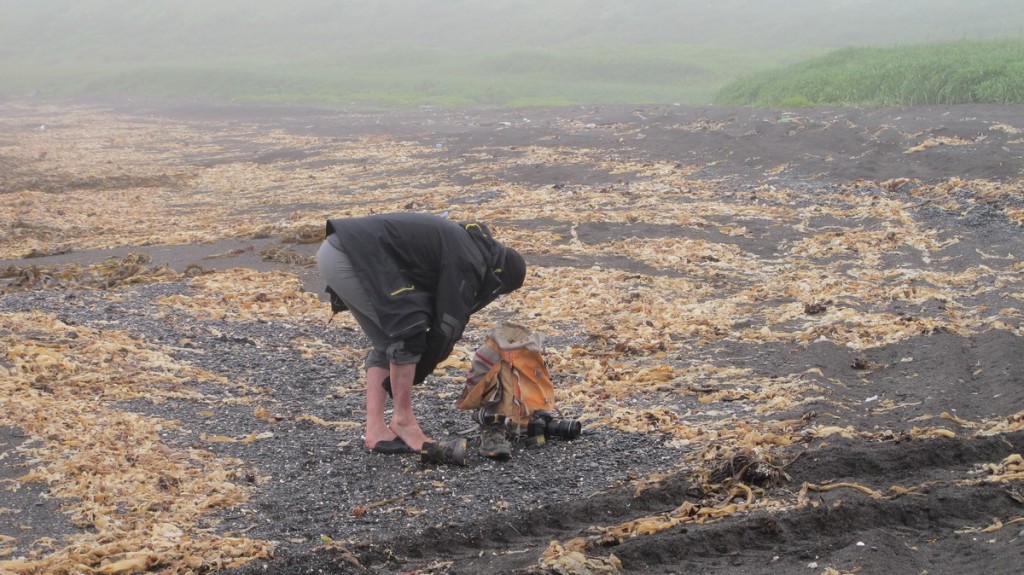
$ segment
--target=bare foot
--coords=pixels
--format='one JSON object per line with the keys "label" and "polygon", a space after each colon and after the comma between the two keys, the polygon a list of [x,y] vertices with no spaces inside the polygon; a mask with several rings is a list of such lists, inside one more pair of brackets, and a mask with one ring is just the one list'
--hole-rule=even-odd
{"label": "bare foot", "polygon": [[372,430],[369,424],[366,429],[364,437],[366,448],[372,450],[378,442],[394,440],[398,435],[387,426],[372,426]]}
{"label": "bare foot", "polygon": [[432,442],[433,440],[427,436],[415,421],[410,425],[403,425],[393,420],[390,427],[391,431],[401,438],[404,442],[418,452],[424,443]]}

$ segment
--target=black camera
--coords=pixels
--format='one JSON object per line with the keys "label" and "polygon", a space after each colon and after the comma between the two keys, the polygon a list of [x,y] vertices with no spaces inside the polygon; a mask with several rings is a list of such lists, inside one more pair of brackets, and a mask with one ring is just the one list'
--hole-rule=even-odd
{"label": "black camera", "polygon": [[528,426],[527,433],[529,437],[536,437],[555,438],[569,440],[579,437],[582,431],[582,425],[580,421],[576,419],[568,419],[556,418],[553,413],[541,411],[534,414]]}

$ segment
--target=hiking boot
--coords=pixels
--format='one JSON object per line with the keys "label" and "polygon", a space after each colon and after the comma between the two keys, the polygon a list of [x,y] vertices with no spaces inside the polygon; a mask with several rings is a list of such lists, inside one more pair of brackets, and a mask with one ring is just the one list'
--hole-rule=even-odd
{"label": "hiking boot", "polygon": [[423,444],[420,452],[421,456],[421,463],[426,464],[432,463],[465,466],[466,464],[466,457],[468,449],[467,442],[464,438],[458,438],[449,442],[441,443],[428,442]]}
{"label": "hiking boot", "polygon": [[486,424],[481,427],[481,441],[479,452],[483,456],[501,460],[505,460],[511,458],[511,445],[507,439],[504,425],[500,424]]}

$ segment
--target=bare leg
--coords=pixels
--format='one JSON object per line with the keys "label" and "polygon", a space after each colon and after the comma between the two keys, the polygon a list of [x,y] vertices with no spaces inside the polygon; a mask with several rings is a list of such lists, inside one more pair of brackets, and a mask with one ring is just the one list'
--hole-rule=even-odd
{"label": "bare leg", "polygon": [[387,369],[376,367],[369,367],[366,374],[367,387],[366,392],[366,419],[365,442],[367,448],[372,449],[379,441],[394,440],[396,435],[388,426],[385,417],[387,394],[382,385],[383,380],[389,373]]}
{"label": "bare leg", "polygon": [[412,393],[413,379],[415,374],[416,364],[390,364],[390,375],[394,409],[391,424],[391,430],[404,440],[406,444],[416,450],[420,450],[423,443],[432,441],[421,429],[414,415],[412,403]]}

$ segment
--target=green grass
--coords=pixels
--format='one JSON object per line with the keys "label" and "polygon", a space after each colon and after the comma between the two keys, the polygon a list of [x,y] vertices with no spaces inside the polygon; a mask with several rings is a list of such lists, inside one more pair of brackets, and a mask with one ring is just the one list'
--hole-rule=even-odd
{"label": "green grass", "polygon": [[[722,87],[739,78],[809,58],[823,57],[787,70],[771,101],[793,106],[838,101],[903,102],[910,98],[967,97],[1015,101],[1018,84],[1000,79],[1019,74],[1019,40],[1024,34],[1024,11],[1019,0],[859,0],[855,2],[753,2],[749,0],[513,0],[428,2],[421,0],[298,0],[290,3],[273,0],[0,0],[0,97],[31,93],[58,97],[120,93],[166,98],[208,98],[279,102],[367,103],[377,106],[439,105],[710,104]],[[992,38],[1018,38],[997,67],[975,63],[997,59],[993,54],[965,55],[950,67],[940,45],[920,49],[825,52],[836,48]],[[737,84],[720,93],[731,101],[754,101],[773,76],[765,75]],[[880,74],[890,75],[906,85],[881,85]],[[975,44],[961,43],[953,53]]]}
{"label": "green grass", "polygon": [[940,105],[971,103],[1024,104],[1024,40],[990,40],[986,41],[963,41],[888,48],[847,48],[813,59],[738,79],[721,89],[714,99],[717,104],[750,105],[772,107],[830,105],[879,106]]}
{"label": "green grass", "polygon": [[823,105],[890,106],[978,103],[1024,104],[1024,40],[990,40],[927,44],[887,48],[846,48],[827,53],[813,49],[774,51],[687,45],[593,46],[512,49],[490,53],[468,53],[408,47],[350,54],[345,58],[320,61],[249,59],[150,61],[71,64],[41,59],[0,60],[0,94],[38,93],[54,97],[130,94],[147,97],[384,107],[435,106],[563,106],[597,104],[715,104],[796,107]]}
{"label": "green grass", "polygon": [[202,62],[186,60],[145,64],[116,62],[99,65],[21,61],[14,63],[0,61],[0,94],[39,92],[45,96],[66,97],[81,95],[131,94],[159,98],[191,98],[267,102],[293,102],[387,106],[437,105],[442,106],[490,105],[501,106],[674,103],[709,104],[716,91],[737,75],[775,66],[797,57],[793,52],[770,52],[681,45],[648,45],[512,49],[500,52],[467,54],[434,49],[398,48],[352,55],[343,61],[319,62],[313,61],[233,60]]}

